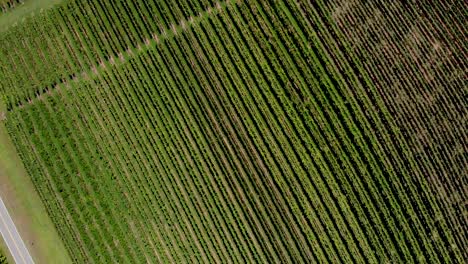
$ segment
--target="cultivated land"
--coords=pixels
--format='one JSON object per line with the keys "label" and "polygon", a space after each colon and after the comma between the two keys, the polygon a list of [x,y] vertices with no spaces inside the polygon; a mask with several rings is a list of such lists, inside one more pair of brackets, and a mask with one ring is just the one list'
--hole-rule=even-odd
{"label": "cultivated land", "polygon": [[[468,108],[466,79],[468,50],[466,43],[467,34],[462,21],[466,16],[467,5],[462,1],[446,1],[440,2],[418,1],[416,5],[409,5],[403,2],[395,1],[384,3],[360,3],[352,0],[344,7],[340,1],[330,2],[330,10],[334,10],[334,17],[342,31],[352,39],[354,52],[362,59],[363,66],[367,69],[389,111],[399,124],[399,128],[408,140],[409,151],[413,153],[421,169],[415,176],[427,178],[435,198],[440,204],[457,240],[464,245],[468,240],[468,212],[466,208],[468,197],[467,144],[468,140],[467,133]],[[396,27],[396,21],[405,27]],[[373,14],[366,17],[358,14]]]}
{"label": "cultivated land", "polygon": [[6,12],[2,13],[0,11],[0,32],[6,31],[12,26],[16,23],[21,23],[22,20],[32,15],[42,12],[44,12],[40,10],[45,10],[62,1],[63,0],[25,0],[21,2],[13,0],[12,1],[8,0],[0,0],[0,6],[2,6],[3,2],[16,2],[13,8],[6,9]]}
{"label": "cultivated land", "polygon": [[[58,235],[54,226],[50,219],[42,202],[31,181],[30,177],[27,173],[11,141],[4,124],[7,121],[3,120],[0,123],[0,195],[8,209],[11,216],[23,240],[30,252],[36,263],[71,263],[70,258]],[[0,102],[0,114],[5,112],[5,108]],[[6,245],[2,248],[7,249]]]}
{"label": "cultivated land", "polygon": [[[437,93],[455,106],[450,111],[437,104],[444,120],[466,121],[463,78],[443,84],[444,77],[466,72],[466,47],[463,42],[451,43],[452,56],[444,67],[426,66],[435,72],[428,72],[418,62],[434,63],[421,53],[406,60],[396,55],[408,51],[398,40],[385,35],[385,27],[407,23],[420,12],[442,16],[445,7],[441,4],[421,9],[414,3],[406,14],[389,10],[385,21],[365,29],[354,27],[356,19],[392,8],[376,1],[364,6],[351,1],[266,1],[98,1],[66,1],[31,17],[0,34],[0,93],[7,107],[5,124],[30,177],[74,263],[312,263],[415,263],[461,263],[468,258],[464,245],[468,242],[462,203],[466,200],[466,128],[430,121],[426,128],[439,135],[447,128],[460,155],[445,157],[447,143],[440,140],[421,151],[411,134],[424,130],[425,118],[421,113],[414,122],[408,113],[426,97],[396,106],[400,101],[393,94],[404,89],[426,95],[423,91],[446,91]],[[462,39],[465,35],[458,20],[441,18]],[[418,24],[421,44],[427,45],[429,24]],[[459,193],[458,203],[449,202],[437,188]],[[466,15],[462,3],[451,7],[456,14]],[[373,50],[374,37],[385,43]],[[433,82],[424,82],[424,73],[434,77]],[[387,86],[400,80],[401,85]]]}

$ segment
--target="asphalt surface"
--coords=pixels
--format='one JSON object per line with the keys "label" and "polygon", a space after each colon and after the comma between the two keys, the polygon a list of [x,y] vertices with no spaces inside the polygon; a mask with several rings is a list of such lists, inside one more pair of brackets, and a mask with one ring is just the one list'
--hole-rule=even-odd
{"label": "asphalt surface", "polygon": [[30,254],[17,230],[14,224],[2,199],[0,197],[0,231],[7,246],[16,264],[33,264],[34,262]]}

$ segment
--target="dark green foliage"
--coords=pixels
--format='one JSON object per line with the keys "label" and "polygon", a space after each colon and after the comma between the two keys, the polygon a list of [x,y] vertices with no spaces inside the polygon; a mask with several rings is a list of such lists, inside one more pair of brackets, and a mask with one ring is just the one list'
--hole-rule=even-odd
{"label": "dark green foliage", "polygon": [[89,1],[67,1],[57,7],[27,20],[1,36],[0,55],[7,59],[0,62],[1,93],[9,108],[7,124],[11,136],[65,244],[76,262],[117,263],[173,262],[178,263],[314,263],[393,262],[397,263],[462,261],[461,245],[443,217],[441,205],[433,198],[424,178],[415,178],[423,168],[409,150],[406,139],[397,129],[371,78],[330,15],[326,1],[131,1]]}
{"label": "dark green foliage", "polygon": [[8,264],[7,258],[6,257],[0,249],[0,264]]}

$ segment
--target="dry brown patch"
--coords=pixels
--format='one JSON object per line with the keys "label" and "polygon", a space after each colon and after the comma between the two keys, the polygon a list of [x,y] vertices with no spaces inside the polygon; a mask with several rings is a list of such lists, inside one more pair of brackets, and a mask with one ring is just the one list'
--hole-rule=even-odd
{"label": "dry brown patch", "polygon": [[[463,95],[466,91],[467,68],[458,62],[467,60],[462,37],[453,35],[457,31],[449,29],[463,28],[456,21],[449,18],[450,9],[442,10],[430,7],[438,2],[425,1],[409,3],[402,1],[382,1],[379,9],[372,2],[346,1],[333,0],[332,16],[340,29],[350,40],[354,52],[361,57],[363,66],[374,82],[380,95],[399,129],[405,136],[412,156],[425,158],[425,164],[418,164],[427,171],[418,175],[429,180],[431,189],[443,207],[452,226],[458,226],[467,219],[456,218],[455,212],[463,211],[463,204],[458,200],[468,200],[468,178],[462,176],[468,173],[466,169],[468,146],[465,142],[468,138],[468,112],[465,107],[466,103]],[[452,197],[451,193],[457,193],[462,199]],[[431,9],[434,13],[425,13],[426,8]],[[459,232],[454,232],[455,237],[463,235]],[[414,10],[406,5],[415,5]]]}

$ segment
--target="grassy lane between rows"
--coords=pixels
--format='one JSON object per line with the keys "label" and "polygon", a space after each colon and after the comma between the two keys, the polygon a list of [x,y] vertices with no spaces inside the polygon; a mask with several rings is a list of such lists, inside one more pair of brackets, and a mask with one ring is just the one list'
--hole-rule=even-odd
{"label": "grassy lane between rows", "polygon": [[0,13],[0,32],[4,32],[11,26],[20,21],[26,17],[36,12],[40,12],[41,9],[46,9],[51,7],[57,4],[63,0],[35,0],[33,1],[27,1],[23,4],[19,4],[12,10],[8,12],[4,13]]}
{"label": "grassy lane between rows", "polygon": [[[71,260],[46,211],[26,171],[6,130],[4,122],[0,120],[0,195],[8,209],[11,216],[32,256],[36,263],[71,263]],[[5,109],[4,105],[0,103],[0,113],[4,113]],[[6,246],[1,248],[6,251]]]}

